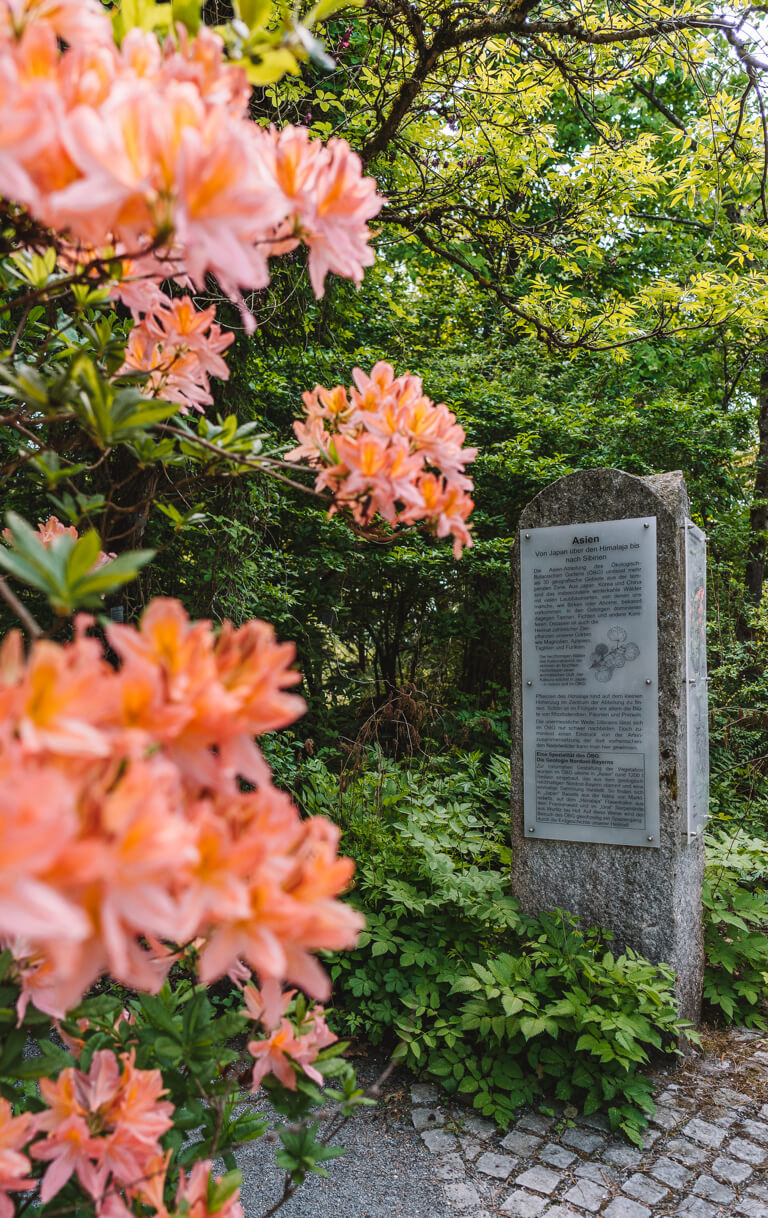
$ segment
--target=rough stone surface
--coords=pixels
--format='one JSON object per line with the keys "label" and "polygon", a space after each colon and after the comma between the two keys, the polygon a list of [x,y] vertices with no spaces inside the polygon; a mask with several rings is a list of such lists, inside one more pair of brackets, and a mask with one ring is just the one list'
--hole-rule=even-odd
{"label": "rough stone surface", "polygon": [[667,1154],[677,1159],[687,1166],[693,1167],[703,1163],[707,1160],[708,1156],[707,1150],[685,1139],[675,1138],[667,1144],[666,1149]]}
{"label": "rough stone surface", "polygon": [[437,1128],[444,1125],[445,1121],[444,1115],[434,1109],[418,1107],[412,1109],[412,1122],[415,1129],[420,1132],[424,1131],[431,1128]]}
{"label": "rough stone surface", "polygon": [[[684,675],[684,640],[683,521],[689,510],[687,492],[680,472],[640,478],[615,469],[592,469],[565,476],[545,489],[528,504],[520,518],[520,529],[647,516],[657,517],[660,804],[660,849],[587,843],[526,839],[523,822],[522,747],[522,689],[520,630],[515,629],[512,652],[512,815],[513,887],[525,910],[534,913],[558,907],[578,913],[587,924],[606,926],[614,932],[616,951],[630,946],[651,960],[671,963],[677,976],[677,994],[682,1014],[693,1022],[699,1021],[703,967],[701,896],[704,857],[701,836],[688,843],[685,831],[685,735],[680,692]],[[520,620],[519,545],[513,563],[516,597],[515,622]]]}
{"label": "rough stone surface", "polygon": [[411,1099],[414,1106],[428,1106],[438,1103],[440,1099],[440,1090],[433,1084],[417,1083],[411,1086]]}
{"label": "rough stone surface", "polygon": [[538,1154],[538,1158],[551,1166],[562,1169],[567,1168],[576,1161],[577,1157],[574,1153],[559,1145],[554,1143],[547,1143],[541,1149]]}
{"label": "rough stone surface", "polygon": [[682,1215],[687,1215],[691,1218],[713,1218],[717,1212],[717,1207],[697,1196],[688,1196],[683,1200],[678,1208],[675,1212]]}
{"label": "rough stone surface", "polygon": [[617,1197],[602,1211],[606,1218],[648,1218],[650,1211],[647,1207],[625,1197]]}
{"label": "rough stone surface", "polygon": [[467,1118],[463,1121],[463,1128],[477,1137],[484,1140],[494,1135],[497,1131],[497,1126],[492,1122],[482,1117],[473,1115]]}
{"label": "rough stone surface", "polygon": [[643,1153],[625,1144],[615,1144],[608,1147],[605,1151],[603,1157],[605,1161],[619,1168],[633,1168],[638,1166],[643,1158]]}
{"label": "rough stone surface", "polygon": [[652,1175],[674,1189],[684,1189],[692,1178],[692,1174],[678,1163],[665,1157],[660,1157],[649,1169]]}
{"label": "rough stone surface", "polygon": [[518,1166],[518,1159],[512,1156],[486,1152],[480,1156],[476,1164],[477,1170],[486,1175],[502,1180],[506,1180],[514,1169]]}
{"label": "rough stone surface", "polygon": [[636,1200],[651,1206],[656,1205],[668,1196],[669,1190],[650,1177],[636,1172],[622,1185],[623,1191]]}
{"label": "rough stone surface", "polygon": [[472,1184],[462,1181],[447,1184],[444,1189],[447,1201],[458,1211],[464,1211],[479,1204],[480,1198],[476,1188]]}
{"label": "rough stone surface", "polygon": [[507,1150],[514,1154],[525,1157],[533,1154],[542,1144],[542,1138],[529,1133],[513,1130],[503,1139],[501,1144]]}
{"label": "rough stone surface", "polygon": [[566,1201],[581,1209],[585,1209],[593,1213],[598,1211],[608,1196],[608,1192],[606,1188],[587,1179],[577,1181],[563,1196]]}
{"label": "rough stone surface", "polygon": [[713,1124],[699,1119],[694,1119],[687,1124],[682,1131],[686,1136],[707,1147],[713,1149],[719,1148],[726,1136],[725,1131]]}
{"label": "rough stone surface", "polygon": [[740,1138],[734,1138],[729,1143],[727,1149],[728,1153],[751,1164],[758,1166],[762,1165],[768,1158],[768,1152],[762,1147],[751,1141]]}
{"label": "rough stone surface", "polygon": [[421,1134],[422,1140],[428,1149],[433,1153],[445,1153],[456,1150],[457,1140],[455,1136],[441,1129],[430,1130]]}
{"label": "rough stone surface", "polygon": [[605,1136],[600,1133],[579,1127],[567,1129],[562,1137],[563,1144],[587,1153],[591,1153],[604,1146],[606,1141]]}
{"label": "rough stone surface", "polygon": [[720,1183],[707,1174],[703,1174],[693,1183],[693,1191],[697,1194],[720,1205],[730,1204],[735,1198],[733,1190]]}
{"label": "rough stone surface", "polygon": [[500,1208],[502,1214],[509,1215],[513,1218],[538,1218],[547,1203],[546,1198],[519,1188],[509,1196],[502,1204]]}
{"label": "rough stone surface", "polygon": [[561,1174],[540,1166],[536,1166],[524,1172],[516,1178],[515,1183],[525,1188],[549,1195],[557,1188],[563,1178]]}
{"label": "rough stone surface", "polygon": [[741,1161],[732,1159],[726,1156],[717,1156],[712,1165],[712,1171],[715,1176],[732,1184],[740,1184],[746,1181],[753,1173],[753,1167]]}

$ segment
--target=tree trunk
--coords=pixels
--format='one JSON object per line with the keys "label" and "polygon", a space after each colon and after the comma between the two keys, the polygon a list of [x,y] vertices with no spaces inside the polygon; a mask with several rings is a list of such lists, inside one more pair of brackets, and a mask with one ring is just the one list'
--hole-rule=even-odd
{"label": "tree trunk", "polygon": [[761,371],[759,389],[758,440],[756,467],[752,499],[753,505],[750,511],[750,540],[745,571],[745,585],[749,602],[756,607],[761,604],[766,573],[766,533],[768,529],[768,365],[764,365]]}

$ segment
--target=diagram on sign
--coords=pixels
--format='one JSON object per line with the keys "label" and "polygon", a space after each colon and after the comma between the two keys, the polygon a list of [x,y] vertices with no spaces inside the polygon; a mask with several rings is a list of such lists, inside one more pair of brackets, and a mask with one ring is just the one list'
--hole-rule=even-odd
{"label": "diagram on sign", "polygon": [[640,648],[633,642],[627,642],[627,631],[619,626],[613,626],[607,630],[607,636],[613,645],[602,643],[596,645],[590,657],[590,667],[594,672],[594,676],[597,681],[605,683],[612,679],[614,670],[623,668],[627,662],[636,660],[640,654]]}

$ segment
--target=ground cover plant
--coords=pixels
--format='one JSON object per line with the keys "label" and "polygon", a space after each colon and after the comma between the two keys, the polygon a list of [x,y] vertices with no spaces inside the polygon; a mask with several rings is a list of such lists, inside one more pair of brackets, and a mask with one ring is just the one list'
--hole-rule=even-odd
{"label": "ground cover plant", "polygon": [[525,917],[510,894],[508,833],[509,763],[504,757],[454,753],[418,769],[375,755],[341,786],[321,760],[301,767],[300,798],[306,811],[331,815],[344,829],[343,841],[357,862],[353,902],[365,913],[366,927],[355,950],[336,959],[333,967],[335,1012],[345,1032],[379,1043],[400,1044],[406,1061],[505,1126],[520,1105],[553,1096],[591,1111],[605,1108],[613,1127],[638,1142],[652,1110],[652,1085],[641,1071],[654,1054],[674,1053],[684,1025],[677,1019],[672,971],[649,963],[630,952],[614,955],[608,936],[559,911],[537,918]]}

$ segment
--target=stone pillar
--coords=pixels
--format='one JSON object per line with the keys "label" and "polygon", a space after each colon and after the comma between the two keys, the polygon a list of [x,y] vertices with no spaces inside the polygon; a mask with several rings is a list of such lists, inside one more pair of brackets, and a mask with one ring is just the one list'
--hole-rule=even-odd
{"label": "stone pillar", "polygon": [[[700,821],[689,822],[686,705],[690,669],[686,667],[686,525],[689,509],[686,487],[679,472],[640,478],[615,469],[597,469],[566,476],[544,490],[523,510],[513,563],[515,620],[512,654],[512,800],[513,889],[526,913],[560,908],[579,915],[586,925],[600,925],[612,931],[617,950],[631,947],[653,962],[666,962],[676,970],[680,1014],[694,1022],[699,1019],[703,968],[701,895],[704,855]],[[538,802],[531,803],[531,770],[539,768],[539,755],[526,746],[530,814],[524,819],[524,702],[532,697],[544,669],[528,641],[524,657],[521,641],[521,548],[537,536],[531,530],[556,526],[574,526],[572,543],[597,541],[598,528],[583,528],[595,522],[631,521],[651,539],[654,517],[656,534],[658,676],[649,666],[647,677],[636,647],[626,655],[632,680],[658,691],[658,775],[645,771],[645,784],[654,800],[658,780],[658,823],[646,837],[624,833],[625,844],[596,840],[556,840],[541,804],[547,788],[543,778],[536,789]],[[582,662],[582,673],[568,682],[579,696],[593,695],[590,706],[611,708],[611,701],[600,703],[596,695],[631,679],[623,673],[615,683],[588,670],[601,666],[594,653]],[[578,753],[579,729],[574,723],[574,753],[560,752],[548,777],[550,791],[558,763],[567,766]],[[644,689],[645,716],[655,716],[655,699]],[[556,796],[560,819],[568,821],[567,798]],[[560,575],[560,599],[567,594],[568,573]],[[545,838],[536,835],[534,817],[539,811]],[[619,626],[607,638],[620,638],[624,632]],[[577,705],[569,693],[562,705]],[[581,825],[574,834],[593,832]],[[530,736],[531,711],[526,719]],[[584,752],[583,759],[600,755]],[[565,837],[575,836],[567,826]]]}

